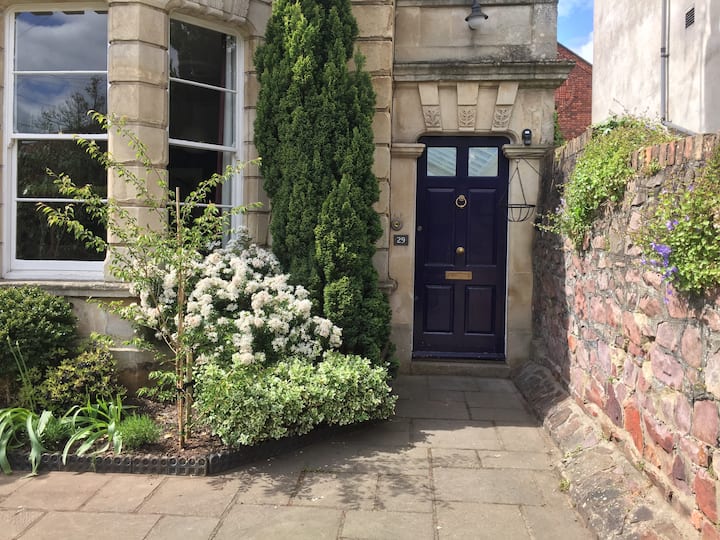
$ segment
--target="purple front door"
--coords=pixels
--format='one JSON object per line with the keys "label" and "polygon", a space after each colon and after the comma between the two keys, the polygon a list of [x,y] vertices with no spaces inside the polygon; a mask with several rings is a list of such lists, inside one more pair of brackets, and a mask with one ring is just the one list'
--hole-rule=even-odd
{"label": "purple front door", "polygon": [[508,161],[503,155],[501,146],[510,142],[503,137],[425,137],[420,140],[427,147],[418,161],[417,217],[416,239],[413,356],[417,358],[430,357],[493,359],[505,359],[505,329]]}

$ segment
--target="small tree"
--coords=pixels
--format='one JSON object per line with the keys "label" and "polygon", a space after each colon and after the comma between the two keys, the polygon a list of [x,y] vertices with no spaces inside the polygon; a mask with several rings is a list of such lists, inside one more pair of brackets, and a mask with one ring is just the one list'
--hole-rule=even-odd
{"label": "small tree", "polygon": [[255,60],[261,84],[255,127],[255,143],[261,156],[265,189],[272,201],[271,233],[273,249],[284,268],[296,282],[305,285],[323,314],[342,326],[346,352],[366,355],[374,362],[380,362],[388,344],[389,310],[387,300],[378,288],[377,275],[372,266],[375,244],[382,231],[373,205],[379,198],[377,180],[372,172],[374,146],[372,128],[375,100],[370,78],[362,69],[363,59],[356,54],[354,72],[348,69],[358,31],[349,0],[280,0],[273,4],[273,12],[266,31],[266,43],[258,49]]}
{"label": "small tree", "polygon": [[[130,294],[139,295],[140,303],[127,305],[123,302],[111,302],[106,306],[124,318],[155,331],[171,350],[175,359],[178,419],[178,442],[182,448],[188,436],[192,401],[193,371],[193,350],[187,339],[185,320],[187,293],[193,286],[194,268],[201,261],[203,252],[220,243],[229,226],[231,216],[245,210],[240,207],[222,213],[213,203],[205,204],[210,193],[235,172],[232,167],[201,182],[181,203],[178,192],[169,191],[167,180],[158,174],[147,156],[146,146],[120,122],[92,112],[91,116],[106,130],[112,129],[126,139],[150,178],[141,178],[100,148],[94,141],[78,138],[77,143],[96,161],[125,181],[135,190],[141,205],[147,213],[148,221],[161,225],[155,228],[142,221],[114,198],[103,199],[91,186],[77,186],[69,176],[48,171],[62,195],[78,201],[89,216],[103,225],[116,240],[112,245],[75,218],[75,202],[58,208],[38,203],[49,224],[66,229],[88,247],[101,252],[109,249],[109,271],[114,277],[130,284]],[[162,196],[154,195],[151,182],[161,187]]]}

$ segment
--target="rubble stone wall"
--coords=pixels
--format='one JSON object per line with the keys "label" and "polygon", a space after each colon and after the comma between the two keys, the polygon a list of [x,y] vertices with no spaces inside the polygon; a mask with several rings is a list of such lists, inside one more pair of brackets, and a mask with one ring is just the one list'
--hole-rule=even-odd
{"label": "rubble stone wall", "polygon": [[[641,264],[641,254],[631,236],[642,224],[643,211],[664,187],[670,187],[673,179],[697,177],[720,139],[720,134],[695,136],[642,150],[631,157],[636,173],[620,206],[601,215],[581,252],[553,233],[539,231],[534,243],[533,360],[551,369],[578,403],[602,425],[605,436],[618,442],[635,466],[645,471],[677,507],[687,513],[696,527],[717,537],[720,454],[718,439],[720,432],[720,294],[716,293],[692,300],[668,290],[660,275]],[[552,176],[543,180],[539,213],[551,212],[559,203],[558,187],[568,178],[591,133],[587,132],[556,152]]]}

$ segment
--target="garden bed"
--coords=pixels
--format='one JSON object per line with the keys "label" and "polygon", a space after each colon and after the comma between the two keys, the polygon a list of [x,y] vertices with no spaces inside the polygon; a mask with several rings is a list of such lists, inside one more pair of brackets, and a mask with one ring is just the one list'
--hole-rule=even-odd
{"label": "garden bed", "polygon": [[[162,444],[152,445],[158,449],[155,453],[136,452],[131,454],[91,456],[68,455],[67,463],[63,464],[61,452],[42,454],[38,472],[57,471],[141,474],[155,474],[185,476],[206,476],[221,473],[246,464],[270,458],[324,440],[333,435],[347,431],[352,431],[365,424],[358,423],[347,426],[321,426],[304,435],[271,440],[252,446],[242,447],[237,449],[217,448],[215,444],[205,447],[197,440],[189,442],[190,449],[169,451]],[[31,471],[27,452],[16,451],[7,453],[13,471]]]}

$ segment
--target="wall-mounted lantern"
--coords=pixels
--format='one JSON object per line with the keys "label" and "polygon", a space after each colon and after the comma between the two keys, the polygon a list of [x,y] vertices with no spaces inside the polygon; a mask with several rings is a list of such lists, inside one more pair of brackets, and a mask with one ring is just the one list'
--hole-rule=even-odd
{"label": "wall-mounted lantern", "polygon": [[468,24],[469,28],[472,30],[479,28],[481,20],[485,20],[489,17],[481,9],[480,5],[479,0],[473,0],[471,8],[471,12],[465,19]]}
{"label": "wall-mounted lantern", "polygon": [[532,142],[532,132],[531,130],[527,128],[523,130],[521,135],[523,144],[526,146],[530,146]]}

